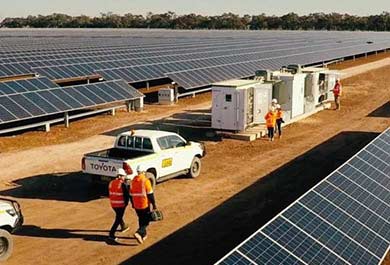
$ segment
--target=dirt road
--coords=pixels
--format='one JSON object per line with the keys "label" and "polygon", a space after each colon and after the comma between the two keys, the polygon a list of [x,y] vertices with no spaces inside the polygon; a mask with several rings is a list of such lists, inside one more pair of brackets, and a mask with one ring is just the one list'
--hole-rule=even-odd
{"label": "dirt road", "polygon": [[88,181],[78,172],[80,154],[86,150],[90,151],[109,145],[112,140],[110,136],[100,136],[71,144],[52,146],[20,152],[4,153],[0,159],[2,174],[8,182],[2,184],[1,195],[16,198],[22,205],[26,219],[25,226],[15,237],[15,252],[7,264],[169,264],[210,264],[218,259],[276,214],[287,205],[359,150],[379,133],[390,125],[389,101],[390,97],[389,82],[390,66],[344,81],[345,92],[342,99],[342,111],[328,110],[286,127],[283,139],[271,143],[261,140],[251,143],[226,140],[211,139],[206,143],[208,154],[204,161],[202,175],[197,179],[175,179],[159,184],[156,190],[157,204],[164,212],[166,219],[162,223],[150,225],[148,241],[144,245],[138,246],[131,235],[137,227],[134,212],[128,210],[126,217],[132,228],[122,239],[123,246],[112,246],[105,243],[107,232],[114,217],[103,191],[91,188]]}

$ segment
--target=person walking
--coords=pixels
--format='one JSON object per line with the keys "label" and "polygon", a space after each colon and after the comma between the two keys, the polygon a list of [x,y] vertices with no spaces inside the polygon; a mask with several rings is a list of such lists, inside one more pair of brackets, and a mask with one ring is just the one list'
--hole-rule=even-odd
{"label": "person walking", "polygon": [[123,168],[119,168],[117,174],[117,178],[113,180],[109,183],[109,197],[111,206],[115,213],[115,219],[109,233],[109,240],[112,241],[117,242],[117,238],[115,236],[118,226],[122,227],[121,228],[121,232],[125,232],[130,228],[125,223],[123,219],[124,213],[129,200],[129,192],[128,187],[125,183],[125,178],[127,174]]}
{"label": "person walking", "polygon": [[336,81],[336,83],[332,91],[333,91],[335,104],[335,110],[340,110],[341,106],[340,99],[340,97],[342,93],[342,86],[339,78],[337,78]]}
{"label": "person walking", "polygon": [[265,116],[264,119],[266,120],[266,124],[268,131],[268,135],[269,141],[274,141],[274,131],[276,123],[276,114],[275,109],[271,107],[269,111]]}
{"label": "person walking", "polygon": [[282,136],[282,123],[284,123],[283,116],[283,112],[280,105],[278,104],[277,103],[276,110],[276,129],[279,136],[279,140]]}
{"label": "person walking", "polygon": [[137,168],[137,176],[135,176],[131,182],[130,189],[130,198],[132,205],[135,210],[138,217],[139,228],[134,235],[137,241],[141,244],[146,240],[147,236],[147,227],[151,220],[151,211],[150,207],[152,206],[154,211],[157,209],[152,185],[149,179],[146,178],[146,171],[143,166],[139,165]]}

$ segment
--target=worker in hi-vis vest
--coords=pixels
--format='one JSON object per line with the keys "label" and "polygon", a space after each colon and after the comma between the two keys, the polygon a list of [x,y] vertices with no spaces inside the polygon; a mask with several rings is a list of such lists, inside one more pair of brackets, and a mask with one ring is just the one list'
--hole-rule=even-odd
{"label": "worker in hi-vis vest", "polygon": [[140,164],[137,168],[137,175],[132,179],[130,187],[130,198],[132,205],[135,210],[138,217],[139,227],[134,236],[141,245],[147,237],[147,227],[151,220],[151,211],[150,207],[152,206],[154,210],[157,209],[156,206],[152,185],[149,179],[146,178],[146,172],[145,168]]}
{"label": "worker in hi-vis vest", "polygon": [[276,125],[275,130],[276,128],[275,134],[277,130],[277,132],[280,139],[282,136],[282,123],[284,123],[283,116],[283,112],[281,106],[282,105],[277,104],[276,107]]}
{"label": "worker in hi-vis vest", "polygon": [[127,175],[124,169],[119,168],[117,174],[117,178],[113,180],[109,183],[109,197],[111,206],[115,213],[115,220],[110,230],[109,235],[109,240],[117,242],[117,238],[115,237],[115,233],[118,227],[121,226],[121,232],[126,232],[129,228],[125,223],[123,219],[124,213],[129,200],[129,191],[128,187],[125,183],[125,179]]}
{"label": "worker in hi-vis vest", "polygon": [[342,96],[342,86],[339,78],[337,78],[336,83],[333,89],[334,98],[335,104],[335,108],[336,110],[340,110],[341,106],[340,99],[341,94]]}
{"label": "worker in hi-vis vest", "polygon": [[267,114],[266,114],[264,118],[266,122],[266,124],[268,131],[268,135],[269,141],[273,141],[274,139],[274,131],[276,124],[276,112],[274,108],[275,107],[271,107]]}

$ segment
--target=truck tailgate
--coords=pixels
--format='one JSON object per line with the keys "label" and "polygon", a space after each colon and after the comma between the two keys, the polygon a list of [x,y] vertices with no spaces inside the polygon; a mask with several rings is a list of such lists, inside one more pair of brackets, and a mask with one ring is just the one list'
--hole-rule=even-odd
{"label": "truck tailgate", "polygon": [[85,169],[83,169],[84,174],[85,173],[103,176],[106,176],[115,177],[119,168],[122,168],[124,160],[116,159],[101,158],[97,157],[89,156],[85,156]]}

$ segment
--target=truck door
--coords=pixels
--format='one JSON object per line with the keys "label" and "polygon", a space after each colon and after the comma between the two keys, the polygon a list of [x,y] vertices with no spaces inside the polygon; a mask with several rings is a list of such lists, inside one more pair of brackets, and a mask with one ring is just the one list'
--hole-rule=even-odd
{"label": "truck door", "polygon": [[189,146],[187,146],[185,141],[179,137],[175,135],[170,135],[172,136],[168,136],[168,142],[170,147],[173,148],[174,152],[174,160],[173,171],[176,172],[189,168],[193,158],[193,153],[189,151],[186,151],[186,148],[192,148]]}
{"label": "truck door", "polygon": [[175,148],[171,145],[169,140],[169,136],[165,136],[157,139],[157,143],[159,144],[161,150],[160,161],[159,160],[160,166],[160,176],[164,176],[169,175],[178,171],[176,169],[178,165],[178,161],[176,161],[175,152],[176,152]]}

